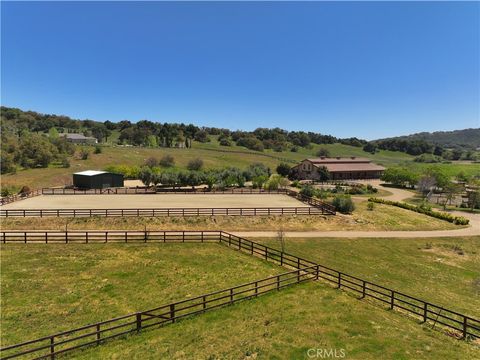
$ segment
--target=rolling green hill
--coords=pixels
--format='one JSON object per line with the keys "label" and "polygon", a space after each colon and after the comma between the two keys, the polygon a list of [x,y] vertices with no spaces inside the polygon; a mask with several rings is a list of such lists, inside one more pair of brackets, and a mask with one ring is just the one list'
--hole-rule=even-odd
{"label": "rolling green hill", "polygon": [[[374,154],[365,153],[362,148],[341,144],[313,145],[309,148],[299,148],[298,152],[285,151],[281,152],[276,152],[269,150],[258,152],[234,145],[229,147],[221,146],[213,136],[211,141],[206,143],[193,142],[192,148],[162,148],[103,146],[101,154],[93,154],[93,147],[77,146],[77,153],[69,158],[71,168],[63,168],[58,164],[52,164],[46,168],[40,168],[19,170],[14,174],[2,174],[2,186],[13,186],[18,188],[24,185],[34,188],[54,186],[63,186],[71,183],[71,173],[89,169],[101,170],[110,165],[142,166],[146,159],[150,157],[160,158],[165,155],[170,154],[175,158],[175,168],[184,169],[190,160],[197,158],[202,158],[206,169],[234,166],[244,168],[253,163],[262,163],[274,170],[279,163],[289,161],[290,165],[305,158],[314,157],[319,148],[324,148],[330,151],[331,156],[361,156],[370,158],[375,162],[384,166],[403,166],[419,170],[429,167],[440,167],[453,177],[461,171],[468,175],[480,174],[480,164],[465,163],[461,162],[448,164],[426,164],[413,162],[413,156],[400,152],[387,151],[381,150]],[[87,160],[80,160],[78,153],[82,148],[90,148],[91,154]]]}
{"label": "rolling green hill", "polygon": [[[394,137],[389,139],[420,140],[424,140],[433,144],[448,147],[463,147],[473,149],[480,147],[480,128],[472,129],[468,129],[449,131],[425,132],[417,133],[405,136]],[[380,139],[377,141],[385,140],[387,139]]]}

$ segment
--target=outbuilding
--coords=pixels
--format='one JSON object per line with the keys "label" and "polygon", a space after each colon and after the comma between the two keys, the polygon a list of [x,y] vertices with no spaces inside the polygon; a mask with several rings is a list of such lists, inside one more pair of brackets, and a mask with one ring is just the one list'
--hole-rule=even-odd
{"label": "outbuilding", "polygon": [[73,174],[73,184],[75,188],[84,189],[100,189],[114,187],[124,187],[124,178],[122,174],[111,173],[104,171],[88,170],[86,171],[78,172]]}
{"label": "outbuilding", "polygon": [[385,169],[383,166],[372,163],[370,159],[364,158],[353,157],[339,157],[333,158],[323,157],[311,159],[306,159],[292,168],[295,175],[299,180],[321,180],[320,168],[327,168],[331,180],[343,180],[366,179],[375,179],[381,177]]}

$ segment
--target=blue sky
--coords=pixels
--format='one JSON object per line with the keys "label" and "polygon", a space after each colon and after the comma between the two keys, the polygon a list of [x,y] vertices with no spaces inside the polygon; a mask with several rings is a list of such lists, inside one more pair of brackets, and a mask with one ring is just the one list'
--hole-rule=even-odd
{"label": "blue sky", "polygon": [[480,34],[480,3],[428,2],[383,3],[375,2],[234,3],[230,2],[183,3],[95,2],[80,3],[58,2],[1,2],[2,62],[1,67],[2,105],[48,113],[64,114],[75,118],[118,121],[123,119],[194,123],[200,125],[250,130],[259,127],[280,127],[292,130],[309,130],[342,137],[355,136],[368,139],[425,131],[448,130],[480,126]]}

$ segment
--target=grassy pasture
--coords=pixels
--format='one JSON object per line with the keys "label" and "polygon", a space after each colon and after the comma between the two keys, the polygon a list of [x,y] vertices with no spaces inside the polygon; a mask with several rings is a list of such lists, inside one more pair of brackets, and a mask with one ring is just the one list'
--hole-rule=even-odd
{"label": "grassy pasture", "polygon": [[[317,238],[296,238],[286,239],[285,251],[344,272],[405,293],[479,318],[480,314],[480,237],[423,238],[370,238]],[[261,243],[276,248],[280,245],[277,239],[256,239]]]}
{"label": "grassy pasture", "polygon": [[303,284],[245,302],[240,303],[181,321],[172,325],[113,341],[75,354],[76,359],[117,359],[121,358],[146,359],[310,359],[307,354],[308,349],[337,349],[337,355],[343,348],[347,359],[478,359],[479,346],[453,339],[396,312],[389,311],[330,288],[319,282]]}
{"label": "grassy pasture", "polygon": [[[2,246],[2,339],[6,344],[52,332],[52,324],[59,324],[57,330],[141,309],[282,272],[281,268],[214,244],[118,245],[65,245]],[[320,282],[298,285],[286,290],[217,310],[157,329],[75,353],[75,359],[114,359],[121,358],[156,359],[160,358],[179,359],[190,358],[307,359],[308,348],[329,348],[344,349],[348,358],[357,359],[393,358],[398,359],[477,359],[480,349],[477,345],[455,340],[400,314],[354,298]],[[478,317],[478,291],[471,281],[480,276],[477,265],[480,259],[479,238],[409,239],[287,239],[287,251],[365,278]],[[256,239],[274,247],[279,247],[276,239]],[[462,247],[463,255],[454,252],[455,245]]]}
{"label": "grassy pasture", "polygon": [[[448,222],[396,207],[376,203],[373,211],[367,210],[367,201],[357,199],[355,203],[357,208],[352,215],[320,216],[274,216],[242,217],[232,216],[172,217],[139,218],[131,217],[106,218],[102,217],[82,218],[2,218],[2,224],[5,229],[16,230],[27,230],[31,229],[44,230],[64,230],[67,223],[70,230],[100,229],[105,230],[142,230],[146,227],[150,230],[223,230],[227,231],[280,230],[301,231],[318,230],[327,231],[350,230],[366,231],[381,230],[440,230],[457,229],[462,227]],[[111,195],[105,195],[106,200]],[[14,203],[20,206],[22,202]]]}
{"label": "grassy pasture", "polygon": [[266,262],[236,252],[216,244],[149,244],[39,245],[24,246],[7,244],[1,247],[1,268],[2,272],[1,293],[1,340],[4,345],[16,343],[68,329],[150,308],[280,273],[286,270]]}

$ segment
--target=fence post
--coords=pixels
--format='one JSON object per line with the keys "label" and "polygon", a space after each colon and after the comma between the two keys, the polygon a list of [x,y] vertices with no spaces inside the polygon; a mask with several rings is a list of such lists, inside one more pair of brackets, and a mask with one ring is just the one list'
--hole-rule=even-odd
{"label": "fence post", "polygon": [[202,298],[203,302],[202,305],[203,303],[203,310],[207,309],[206,308],[206,297],[205,294]]}
{"label": "fence post", "polygon": [[24,232],[24,239],[25,245],[27,242],[27,234],[28,233]]}
{"label": "fence post", "polygon": [[175,304],[171,304],[170,307],[170,317],[172,321],[173,324],[175,321]]}
{"label": "fence post", "polygon": [[101,337],[100,328],[100,324],[97,324],[96,327],[96,336],[97,342],[96,340],[97,346],[100,342]]}
{"label": "fence post", "polygon": [[268,260],[268,249],[266,246],[264,252],[265,250],[265,260]]}
{"label": "fence post", "polygon": [[297,257],[297,269],[300,269],[300,258]]}
{"label": "fence post", "polygon": [[341,286],[341,274],[342,273],[338,272],[338,286],[339,290]]}
{"label": "fence post", "polygon": [[230,302],[233,303],[233,288],[231,288],[230,291]]}
{"label": "fence post", "polygon": [[136,314],[136,330],[138,333],[141,329],[141,324],[142,320],[141,318],[141,314],[142,313],[138,312]]}
{"label": "fence post", "polygon": [[55,349],[54,340],[54,336],[51,336],[50,339],[50,354],[51,352],[50,358],[53,359],[55,358]]}
{"label": "fence post", "polygon": [[320,279],[319,278],[319,265],[317,265],[316,268],[316,280]]}
{"label": "fence post", "polygon": [[462,330],[463,335],[463,339],[466,339],[467,337],[467,318],[468,317],[464,316],[463,323],[463,332]]}
{"label": "fence post", "polygon": [[283,266],[283,250],[280,254],[280,265]]}
{"label": "fence post", "polygon": [[428,312],[427,307],[428,305],[425,301],[424,306],[424,311],[423,318],[423,322],[426,322],[427,320],[427,310]]}
{"label": "fence post", "polygon": [[391,290],[391,296],[390,309],[393,310],[394,306],[395,292],[396,291]]}
{"label": "fence post", "polygon": [[367,282],[363,281],[362,288],[362,297],[360,298],[365,298],[366,294],[366,283]]}
{"label": "fence post", "polygon": [[48,244],[48,233],[46,230],[45,235],[45,243]]}
{"label": "fence post", "polygon": [[278,275],[277,278],[277,290],[280,290],[280,275]]}
{"label": "fence post", "polygon": [[241,248],[241,240],[243,239],[239,238],[238,241],[238,249],[240,252]]}
{"label": "fence post", "polygon": [[258,294],[258,282],[255,282],[255,295],[257,298]]}
{"label": "fence post", "polygon": [[253,242],[250,242],[251,248],[251,253],[253,256],[254,251]]}

